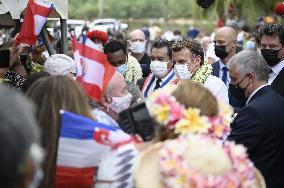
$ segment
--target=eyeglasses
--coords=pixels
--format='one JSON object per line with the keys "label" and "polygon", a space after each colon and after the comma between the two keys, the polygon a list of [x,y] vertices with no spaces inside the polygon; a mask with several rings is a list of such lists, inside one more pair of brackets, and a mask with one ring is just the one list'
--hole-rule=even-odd
{"label": "eyeglasses", "polygon": [[247,76],[249,74],[246,74],[238,84],[234,85],[231,84],[232,86],[236,88],[241,87],[239,86]]}

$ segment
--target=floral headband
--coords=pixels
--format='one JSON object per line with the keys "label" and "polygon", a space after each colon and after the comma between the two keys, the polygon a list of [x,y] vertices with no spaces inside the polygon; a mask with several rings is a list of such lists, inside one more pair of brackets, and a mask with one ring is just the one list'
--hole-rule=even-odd
{"label": "floral headband", "polygon": [[156,90],[148,99],[146,103],[149,110],[151,116],[154,117],[157,122],[165,126],[170,129],[174,129],[175,133],[180,134],[194,133],[203,134],[207,134],[219,138],[223,138],[229,133],[230,129],[230,124],[232,121],[233,110],[230,106],[219,102],[219,114],[213,117],[209,117],[200,115],[200,109],[190,107],[186,109],[183,105],[178,102],[175,97],[171,95],[177,87],[176,85],[170,85],[163,88]]}
{"label": "floral headband", "polygon": [[101,40],[103,45],[107,43],[108,39],[108,37],[107,33],[104,32],[99,30],[95,30],[87,33],[87,37],[91,39],[93,41],[97,39],[97,40]]}
{"label": "floral headband", "polygon": [[177,139],[168,141],[163,144],[159,151],[158,162],[161,175],[166,187],[177,188],[196,188],[200,187],[205,188],[239,188],[252,187],[258,183],[254,169],[253,163],[248,158],[245,148],[241,145],[237,145],[232,142],[225,142],[224,144],[219,140],[203,135],[192,135],[182,135]]}

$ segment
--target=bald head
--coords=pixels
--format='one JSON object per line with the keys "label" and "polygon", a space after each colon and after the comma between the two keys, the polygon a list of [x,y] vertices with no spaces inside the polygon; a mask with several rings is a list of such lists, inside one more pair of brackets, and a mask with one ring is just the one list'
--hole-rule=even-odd
{"label": "bald head", "polygon": [[237,40],[237,32],[231,27],[226,27],[228,26],[224,27],[223,27],[217,30],[215,34],[215,42],[217,37],[217,39],[222,39],[228,41]]}
{"label": "bald head", "polygon": [[136,29],[129,33],[128,38],[131,42],[138,42],[136,41],[144,42],[145,40],[145,34],[143,33],[144,32],[138,29]]}
{"label": "bald head", "polygon": [[230,58],[236,54],[237,42],[237,34],[235,30],[231,27],[222,27],[216,31],[214,40],[215,46],[215,52],[216,56],[220,58],[224,64],[226,64]]}
{"label": "bald head", "polygon": [[117,97],[121,97],[127,94],[126,83],[125,79],[124,79],[123,75],[116,71],[115,73],[108,84],[106,94],[112,96]]}

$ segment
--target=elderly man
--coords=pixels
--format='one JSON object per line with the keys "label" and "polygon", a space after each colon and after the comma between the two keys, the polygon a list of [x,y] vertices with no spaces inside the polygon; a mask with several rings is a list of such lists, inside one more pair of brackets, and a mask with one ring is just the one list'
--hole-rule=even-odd
{"label": "elderly man", "polygon": [[[230,80],[229,73],[229,69],[227,65],[228,61],[236,54],[237,50],[237,34],[234,28],[230,27],[222,27],[216,31],[214,40],[215,46],[215,52],[216,56],[220,58],[219,60],[212,64],[213,69],[212,74],[212,75],[222,79],[222,80],[228,88],[229,86]],[[229,91],[229,103],[234,107],[236,112],[237,112],[245,105],[245,101],[242,101],[237,98],[233,96],[232,96]]]}
{"label": "elderly man", "polygon": [[6,88],[2,85],[0,88],[0,109],[1,107],[0,116],[1,120],[0,125],[0,146],[1,150],[0,161],[0,187],[26,188],[33,187],[37,187],[42,175],[41,168],[41,160],[43,156],[40,146],[38,145],[39,135],[35,120],[33,106],[22,96],[21,96],[14,91]]}
{"label": "elderly man", "polygon": [[172,47],[173,53],[173,59],[174,67],[178,80],[190,79],[203,85],[211,91],[216,98],[226,103],[230,102],[229,101],[228,96],[228,90],[224,83],[220,79],[216,77],[211,75],[212,69],[211,65],[207,64],[207,62],[204,62],[204,52],[201,45],[198,41],[192,39],[186,38],[182,40],[175,42]]}
{"label": "elderly man", "polygon": [[176,79],[175,73],[173,70],[172,56],[171,43],[166,40],[161,39],[161,40],[154,41],[151,53],[151,57],[152,61],[150,65],[150,67],[152,72],[145,80],[144,78],[144,83],[142,88],[142,92],[144,96],[145,97],[149,96],[155,89],[161,88],[169,84],[173,83]]}
{"label": "elderly man", "polygon": [[249,51],[243,51],[234,56],[230,61],[228,65],[230,72],[231,81],[230,90],[233,95],[239,95],[247,100],[246,105],[238,114],[231,125],[232,130],[227,140],[232,140],[239,144],[243,144],[247,149],[250,158],[261,172],[265,178],[268,188],[279,188],[284,187],[284,181],[283,177],[284,171],[284,141],[283,137],[284,133],[284,118],[283,114],[284,110],[284,100],[271,86],[267,84],[268,79],[269,69],[264,59],[255,52]]}
{"label": "elderly man", "polygon": [[284,47],[283,49],[284,43],[284,29],[283,25],[275,24],[265,24],[260,30],[260,41],[261,53],[268,65],[271,69],[269,76],[269,78],[268,83],[272,85],[275,90],[281,95],[284,96]]}
{"label": "elderly man", "polygon": [[102,123],[116,127],[118,127],[118,125],[116,121],[118,117],[119,112],[120,112],[130,107],[131,102],[132,98],[132,95],[128,92],[126,83],[124,79],[123,75],[118,72],[115,72],[115,73],[108,84],[105,92],[101,98],[99,103],[101,107],[93,110],[94,115],[95,115],[98,122]]}
{"label": "elderly man", "polygon": [[150,67],[151,59],[145,52],[146,45],[145,34],[140,30],[133,30],[133,31],[129,33],[128,38],[129,46],[131,53],[131,55],[135,57],[137,59],[141,66],[144,78],[148,76],[150,73]]}

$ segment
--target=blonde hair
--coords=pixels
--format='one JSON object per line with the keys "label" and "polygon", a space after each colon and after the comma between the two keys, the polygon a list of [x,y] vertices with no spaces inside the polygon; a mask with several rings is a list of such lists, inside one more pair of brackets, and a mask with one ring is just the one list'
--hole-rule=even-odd
{"label": "blonde hair", "polygon": [[173,95],[179,103],[183,104],[187,108],[192,107],[197,108],[201,110],[201,115],[210,116],[208,117],[216,116],[219,112],[217,99],[214,96],[210,91],[200,84],[194,82],[189,80],[182,80],[179,84],[178,88],[173,92]]}

